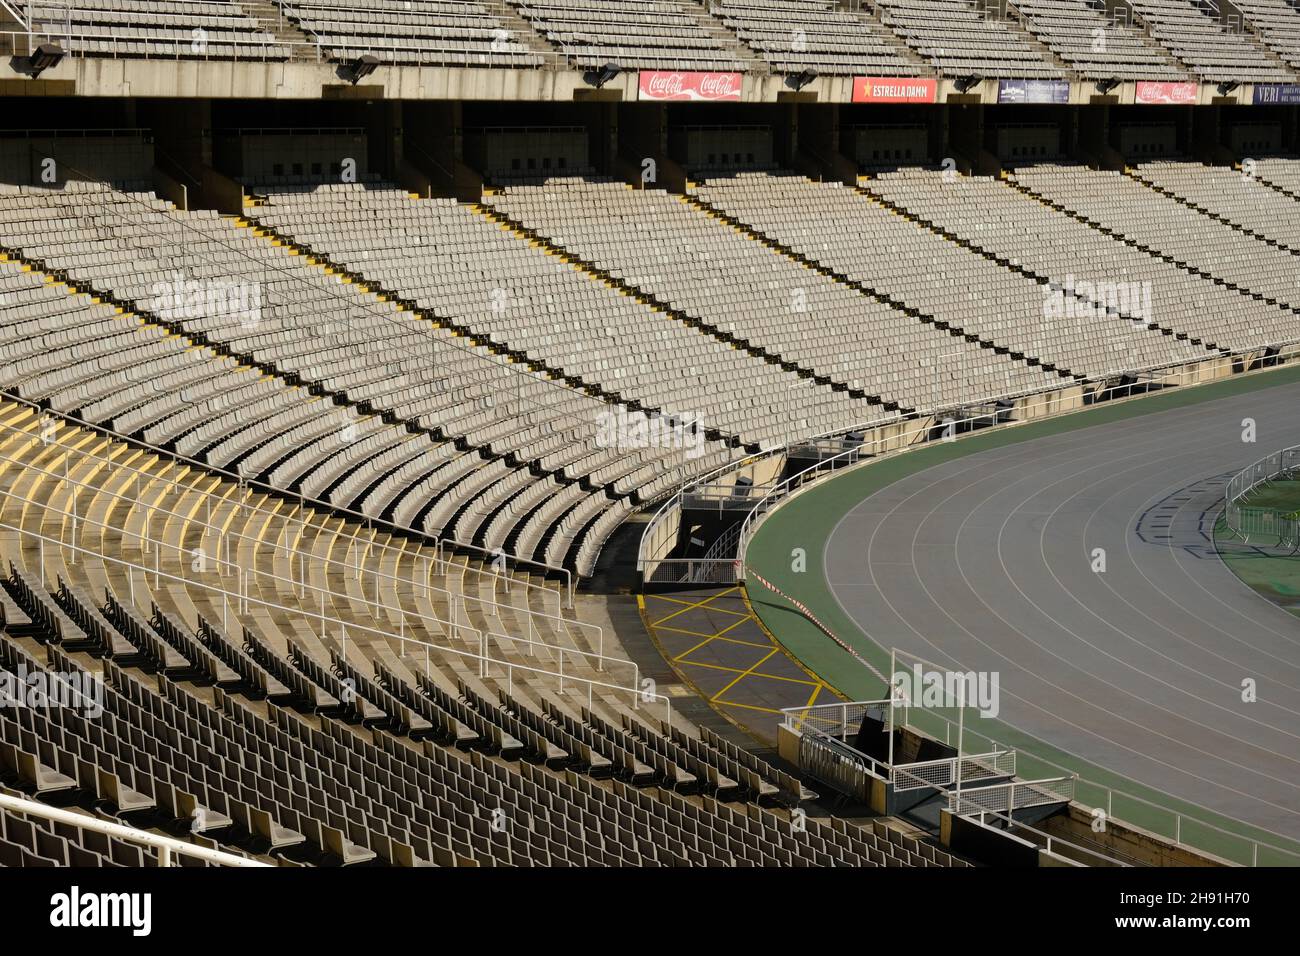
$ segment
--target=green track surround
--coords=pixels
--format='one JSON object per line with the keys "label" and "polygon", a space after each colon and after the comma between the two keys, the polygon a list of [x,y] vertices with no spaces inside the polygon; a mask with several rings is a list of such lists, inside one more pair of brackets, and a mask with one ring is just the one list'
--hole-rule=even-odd
{"label": "green track surround", "polygon": [[[763,518],[748,546],[744,562],[788,594],[804,603],[826,626],[884,672],[889,668],[890,652],[867,637],[839,605],[826,583],[823,554],[826,541],[843,515],[872,494],[938,464],[990,449],[1288,384],[1300,382],[1300,366],[1241,374],[1207,384],[1179,387],[1122,402],[1107,403],[1053,417],[977,432],[953,441],[922,445],[903,453],[871,460],[814,484],[773,509]],[[1019,778],[1060,777],[1063,767],[1080,775],[1075,798],[1085,805],[1107,808],[1109,787],[1112,817],[1242,864],[1300,865],[1300,842],[1213,812],[1095,765],[993,719],[979,717],[968,712],[965,753],[1000,745],[1017,750]],[[881,682],[790,604],[749,578],[745,583],[750,602],[763,623],[794,658],[850,700],[880,699],[887,693]],[[943,740],[955,714],[911,710],[910,723]],[[806,564],[803,573],[793,571],[791,550],[802,547]]]}

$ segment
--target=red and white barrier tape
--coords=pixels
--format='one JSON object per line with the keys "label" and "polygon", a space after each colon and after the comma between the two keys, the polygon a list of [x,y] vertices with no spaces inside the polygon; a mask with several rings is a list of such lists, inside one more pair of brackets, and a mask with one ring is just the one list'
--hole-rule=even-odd
{"label": "red and white barrier tape", "polygon": [[737,561],[738,577],[751,577],[768,590],[784,599],[797,609],[820,630],[857,661],[869,670],[888,687],[889,681],[879,670],[863,657],[851,646],[841,639],[817,618],[806,605],[786,594],[751,568],[746,568]]}

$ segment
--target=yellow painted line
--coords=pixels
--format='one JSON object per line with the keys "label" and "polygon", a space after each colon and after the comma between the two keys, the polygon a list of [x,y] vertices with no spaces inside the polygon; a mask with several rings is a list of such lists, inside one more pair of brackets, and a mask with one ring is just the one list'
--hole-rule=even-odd
{"label": "yellow painted line", "polygon": [[[652,596],[653,600],[669,602],[682,606],[687,609],[706,605],[724,595],[720,594],[707,599],[702,602],[689,602],[663,596]],[[746,617],[750,616],[747,612],[731,610],[725,608],[715,607],[710,607],[710,609],[718,612],[741,617]]]}
{"label": "yellow painted line", "polygon": [[[758,672],[751,673],[751,669],[744,669],[700,662],[690,661],[680,661],[685,666],[698,667],[746,676],[809,686],[816,686],[814,682],[802,679]],[[770,654],[758,662],[760,664],[771,656]]]}
{"label": "yellow painted line", "polygon": [[719,699],[723,694],[742,679],[753,674],[756,668],[778,652],[778,648],[773,647],[770,652],[720,690],[710,699],[715,700]]}
{"label": "yellow painted line", "polygon": [[660,627],[659,630],[707,639],[705,643],[712,640],[721,640],[725,642],[753,648],[768,649],[771,645],[730,638],[714,633],[705,633],[670,627]]}
{"label": "yellow painted line", "polygon": [[657,626],[673,618],[690,610],[703,607],[720,597],[735,590],[735,587],[721,594],[711,596],[701,601],[686,606],[652,623]]}
{"label": "yellow painted line", "polygon": [[754,705],[721,700],[715,698],[708,701],[712,704],[720,706],[741,708],[770,714],[782,714],[781,710]]}
{"label": "yellow painted line", "polygon": [[753,612],[753,607],[746,588],[741,588],[742,596],[746,606],[750,611],[756,623],[760,630],[774,646],[778,647],[787,658],[817,682],[821,684],[842,700],[852,700],[848,695],[844,694],[816,674],[781,644],[759,616]]}

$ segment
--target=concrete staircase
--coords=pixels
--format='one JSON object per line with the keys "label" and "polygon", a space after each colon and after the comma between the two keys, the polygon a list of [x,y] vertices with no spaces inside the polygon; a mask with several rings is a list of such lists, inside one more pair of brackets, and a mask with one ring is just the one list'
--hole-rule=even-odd
{"label": "concrete staircase", "polygon": [[[531,51],[545,56],[555,56],[556,50],[547,40],[528,20],[519,14],[512,4],[499,0],[486,4],[489,11],[501,21],[511,40],[526,47]],[[558,57],[553,63],[560,63]],[[553,64],[548,62],[548,66]]]}
{"label": "concrete staircase", "polygon": [[682,5],[686,12],[695,14],[696,19],[707,33],[716,40],[726,54],[740,61],[751,61],[751,68],[761,72],[766,70],[765,63],[758,54],[743,43],[736,34],[726,27],[718,16],[710,12],[708,0],[702,2],[686,3]]}
{"label": "concrete staircase", "polygon": [[875,5],[869,12],[862,10],[860,5],[848,0],[838,0],[837,7],[843,11],[855,13],[860,17],[873,20],[877,28],[877,32],[889,45],[892,51],[899,59],[907,62],[914,67],[918,76],[922,76],[931,73],[932,69],[925,59],[910,48],[883,20],[882,6]]}
{"label": "concrete staircase", "polygon": [[302,29],[286,15],[280,6],[270,0],[239,0],[239,5],[247,16],[257,20],[261,29],[275,36],[280,42],[290,46],[293,52],[291,58],[295,60],[316,60],[315,39]]}

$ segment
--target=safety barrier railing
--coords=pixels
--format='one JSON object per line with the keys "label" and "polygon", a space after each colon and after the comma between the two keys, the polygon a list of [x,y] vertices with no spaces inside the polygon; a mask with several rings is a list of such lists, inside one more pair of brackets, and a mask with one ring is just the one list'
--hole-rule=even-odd
{"label": "safety barrier railing", "polygon": [[866,802],[870,797],[873,779],[882,779],[884,767],[879,762],[860,752],[836,738],[808,727],[799,737],[799,767],[812,778],[826,784],[857,802]]}
{"label": "safety barrier railing", "polygon": [[1252,537],[1277,538],[1275,547],[1292,550],[1300,550],[1300,510],[1284,511],[1246,503],[1256,492],[1272,482],[1300,474],[1300,446],[1290,446],[1258,460],[1240,471],[1229,480],[1225,488],[1224,520],[1228,530],[1250,544]]}
{"label": "safety barrier railing", "polygon": [[[453,562],[442,555],[444,540],[416,528],[381,519],[301,493],[296,494],[129,436],[32,401],[6,390],[0,392],[0,398],[32,409],[47,419],[62,421],[73,427],[94,432],[129,446],[144,449],[164,461],[186,466],[201,474],[221,479],[237,488],[246,500],[255,491],[273,497],[297,502],[300,521],[306,526],[325,533],[346,533],[355,540],[362,540],[356,532],[339,532],[324,525],[329,518],[341,518],[361,527],[370,534],[366,549],[404,550],[375,540],[379,532],[395,532],[410,536],[435,550],[437,560],[450,566]],[[568,569],[506,554],[451,542],[451,547],[477,552],[484,563],[524,573],[554,574],[562,578],[566,607],[573,607],[574,585],[572,574]],[[218,508],[230,504],[228,496],[203,491],[172,477],[146,471],[64,444],[53,435],[45,444],[56,443],[70,454],[86,457],[132,471],[148,482],[162,482],[186,488],[189,493],[202,494],[208,499],[204,509],[210,515],[214,499]],[[561,583],[557,580],[552,587],[512,577],[517,586],[551,592],[561,599]],[[283,515],[279,510],[252,504],[245,500],[237,506],[254,514]],[[308,514],[320,518],[320,527],[302,517]],[[6,426],[8,431],[28,434],[22,429]]]}
{"label": "safety barrier railing", "polygon": [[[42,475],[70,486],[71,509],[56,512],[76,525],[90,520],[76,508],[82,491],[93,500],[107,498],[127,503],[127,517],[136,506],[143,510],[142,531],[96,522],[102,529],[113,530],[140,543],[145,554],[154,546],[173,548],[180,557],[195,556],[218,565],[231,565],[232,542],[248,542],[254,554],[269,541],[240,532],[212,518],[211,494],[186,483],[170,480],[171,486],[183,489],[182,493],[203,495],[207,518],[202,518],[195,512],[183,512],[143,502],[141,481],[166,483],[170,479],[60,443],[49,442],[0,421],[0,442],[7,431],[44,448],[55,447],[64,453],[62,474],[0,452],[0,463],[14,464],[28,474]],[[244,569],[249,574],[271,578],[306,592],[308,561],[314,569],[323,565],[354,577],[361,586],[361,601],[382,609],[382,587],[405,585],[427,597],[430,593],[443,595],[452,607],[458,600],[463,607],[471,605],[502,618],[511,613],[526,619],[529,636],[543,631],[540,621],[573,639],[571,631],[582,633],[603,652],[604,634],[601,626],[562,616],[558,591],[541,589],[556,600],[556,614],[468,593],[464,588],[465,565],[384,545],[393,554],[394,568],[409,559],[413,565],[407,577],[362,565],[377,542],[330,531],[330,535],[349,541],[346,560],[301,549],[307,522],[270,509],[256,509],[222,496],[221,502],[233,511],[228,520],[245,510],[281,522],[281,531],[271,543],[273,556],[282,554],[291,573],[288,578],[257,568]],[[197,528],[203,539],[212,534],[217,542],[214,555],[198,554],[149,535],[154,515],[179,520],[185,532]],[[135,478],[135,493],[116,492],[102,484],[93,485],[71,477],[81,465],[69,465],[69,457],[90,458],[95,464],[122,471]],[[460,573],[463,581],[460,592],[431,583],[435,561],[447,565],[440,573]],[[506,594],[510,591],[511,577],[494,569],[480,573],[504,581]],[[366,581],[371,581],[375,596],[372,602],[366,595]],[[331,589],[324,589],[327,596],[350,598]],[[418,585],[415,576],[421,562],[425,567]],[[219,555],[224,541],[226,558]],[[300,570],[297,577],[292,576],[295,565]]]}
{"label": "safety barrier railing", "polygon": [[155,849],[158,866],[165,867],[173,866],[173,857],[183,856],[222,866],[258,868],[273,866],[265,862],[209,848],[109,821],[104,819],[41,803],[0,793],[0,809],[33,818],[71,825],[83,830],[108,836],[138,846]]}
{"label": "safety barrier railing", "polygon": [[601,656],[545,644],[548,650],[559,653],[558,670],[551,670],[491,656],[487,651],[489,639],[512,644],[535,644],[517,636],[482,631],[469,625],[447,622],[454,640],[466,633],[477,640],[479,651],[437,644],[386,630],[359,624],[299,606],[289,606],[247,593],[241,594],[208,582],[194,580],[111,556],[0,520],[0,530],[13,532],[36,545],[42,587],[45,587],[46,547],[69,551],[119,569],[128,577],[132,605],[139,606],[134,592],[137,575],[146,582],[151,574],[158,588],[163,581],[207,592],[220,599],[223,631],[230,632],[229,613],[246,614],[253,607],[306,621],[310,630],[326,642],[332,632],[336,635],[341,652],[346,656],[347,640],[358,635],[399,641],[405,654],[407,644],[424,649],[426,673],[431,673],[431,650],[478,662],[480,676],[488,676],[493,666],[506,674],[512,688],[515,672],[555,679],[562,693],[567,681],[586,687],[589,707],[593,702],[596,688],[627,695],[634,710],[641,703],[663,702],[666,720],[672,716],[670,698],[641,687],[639,667],[635,662],[619,661],[628,666],[633,675],[632,684],[624,686],[594,679],[564,669],[564,655],[569,654],[582,658]]}
{"label": "safety barrier railing", "polygon": [[[291,573],[288,577],[263,569],[245,567],[227,557],[221,558],[219,543],[211,557],[182,543],[178,544],[149,536],[148,513],[143,522],[143,532],[103,522],[78,512],[74,494],[71,512],[47,500],[40,505],[41,515],[65,519],[59,523],[60,542],[66,532],[75,542],[79,526],[88,526],[105,531],[117,532],[122,541],[134,540],[143,554],[154,554],[154,575],[159,574],[163,550],[175,552],[177,567],[183,571],[187,567],[195,573],[206,573],[209,561],[220,577],[224,568],[237,579],[240,598],[245,600],[254,586],[260,587],[260,581],[269,580],[267,587],[277,591],[283,586],[292,592],[296,590],[302,600],[307,600],[309,591],[318,601],[323,613],[326,603],[362,606],[367,613],[377,612],[376,617],[382,617],[385,611],[396,610],[399,614],[399,640],[406,640],[409,618],[431,633],[458,627],[471,627],[465,604],[466,599],[482,600],[430,584],[427,577],[418,582],[413,578],[388,576],[393,583],[410,585],[412,595],[418,591],[426,598],[432,593],[445,594],[452,616],[451,622],[434,615],[385,604],[377,584],[374,601],[365,594],[364,582],[359,573],[360,557],[358,552],[355,568],[358,582],[362,584],[360,597],[310,582],[305,564],[300,566],[300,576],[292,576],[294,563],[291,557],[288,562]],[[599,628],[597,652],[582,651],[575,642],[572,648],[533,638],[539,633],[529,617],[527,638],[476,628],[476,632],[522,642],[531,645],[589,655],[597,659],[597,670],[603,670],[605,661],[629,663],[623,659],[604,655],[603,632]],[[28,505],[28,498],[0,487],[0,500]],[[23,465],[29,470],[49,474],[43,469]],[[183,519],[188,516],[178,512],[165,512]],[[117,495],[132,503],[139,500]],[[14,461],[1,454],[0,461]],[[273,550],[278,550],[279,544],[272,543]],[[266,543],[252,539],[255,545]],[[350,574],[355,566],[347,565]],[[0,515],[5,506],[0,504]]]}
{"label": "safety barrier railing", "polygon": [[895,791],[904,791],[922,788],[946,789],[960,782],[988,780],[995,777],[1014,776],[1016,769],[1016,755],[1014,751],[993,751],[988,753],[968,755],[904,764],[896,764],[891,768]]}
{"label": "safety barrier railing", "polygon": [[[818,481],[845,467],[850,467],[888,455],[898,455],[921,445],[928,445],[936,441],[956,441],[961,439],[964,425],[968,434],[977,434],[976,429],[1016,427],[1053,414],[1068,414],[1081,408],[1055,409],[1060,399],[1053,392],[1029,396],[1020,418],[1004,420],[998,415],[987,412],[939,421],[932,419],[918,419],[903,423],[901,432],[866,440],[798,472],[779,483],[763,498],[756,503],[743,522],[736,556],[743,561],[748,544],[763,516],[776,504],[802,489],[807,484]],[[1170,369],[1167,374],[1184,381],[1159,383],[1148,381],[1129,381],[1114,385],[1101,384],[1095,393],[1092,404],[1131,401],[1148,393],[1154,383],[1161,388],[1179,387],[1200,379],[1204,366],[1214,363],[1232,363],[1233,356],[1223,355],[1198,364],[1189,371],[1184,364]],[[1285,358],[1300,355],[1300,347],[1289,345]],[[1272,364],[1280,364],[1284,357],[1280,351]],[[1031,414],[1040,409],[1043,415]],[[1246,354],[1254,355],[1257,349]]]}
{"label": "safety barrier railing", "polygon": [[1067,804],[1073,801],[1075,790],[1075,778],[1070,776],[1027,781],[1017,781],[949,792],[947,804],[950,811],[960,815],[977,814],[982,811],[995,811],[1013,814],[1015,810],[1058,804]]}
{"label": "safety barrier railing", "polygon": [[682,559],[664,559],[655,563],[652,573],[643,576],[643,583],[649,585],[663,584],[711,586],[736,584],[740,580],[735,559],[686,558]]}
{"label": "safety barrier railing", "polygon": [[1069,859],[1073,857],[1061,852],[1062,848],[1070,850],[1073,854],[1086,857],[1086,865],[1100,865],[1124,867],[1144,867],[1148,864],[1118,852],[1108,847],[1088,846],[1080,842],[1081,838],[1069,839],[1050,833],[996,810],[980,810],[966,815],[987,826],[990,820],[997,821],[1004,830],[1038,845],[1047,853]]}
{"label": "safety barrier railing", "polygon": [[[642,535],[638,555],[638,569],[643,572],[671,551],[668,529],[674,515],[680,515],[687,496],[712,486],[714,497],[723,498],[727,493],[726,478],[762,460],[781,455],[789,456],[794,449],[815,445],[825,452],[816,463],[787,479],[762,486],[755,494],[742,527],[738,556],[743,558],[745,542],[753,533],[754,513],[764,511],[790,493],[792,480],[802,484],[821,476],[817,473],[855,464],[861,457],[879,458],[887,445],[900,451],[914,444],[927,442],[931,433],[945,431],[955,439],[964,428],[1004,427],[1023,423],[1027,419],[1005,420],[1010,402],[1027,401],[1022,413],[1042,409],[1052,415],[1058,389],[1026,391],[970,400],[964,407],[982,410],[961,417],[938,408],[909,415],[895,414],[772,447],[742,460],[731,462],[688,482],[662,499]],[[1140,397],[1156,386],[1157,390],[1197,382],[1208,366],[1232,364],[1257,357],[1262,350],[1277,350],[1269,362],[1270,367],[1300,355],[1300,343],[1262,343],[1254,348],[1209,357],[1188,370],[1186,363],[1139,370],[1117,384],[1109,384],[1116,376],[1076,382],[1075,386],[1097,386],[1093,401],[1115,402]],[[881,427],[900,426],[904,431],[868,441],[866,437]],[[719,503],[719,513],[728,506]],[[1168,382],[1171,375],[1180,381]]]}
{"label": "safety barrier railing", "polygon": [[856,734],[867,717],[874,716],[883,720],[892,703],[889,699],[874,701],[844,702],[785,708],[781,710],[783,726],[797,733],[809,730],[844,739]]}
{"label": "safety barrier railing", "polygon": [[7,12],[17,24],[24,28],[28,28],[30,24],[27,18],[21,10],[19,5],[18,0],[0,0],[0,8]]}

